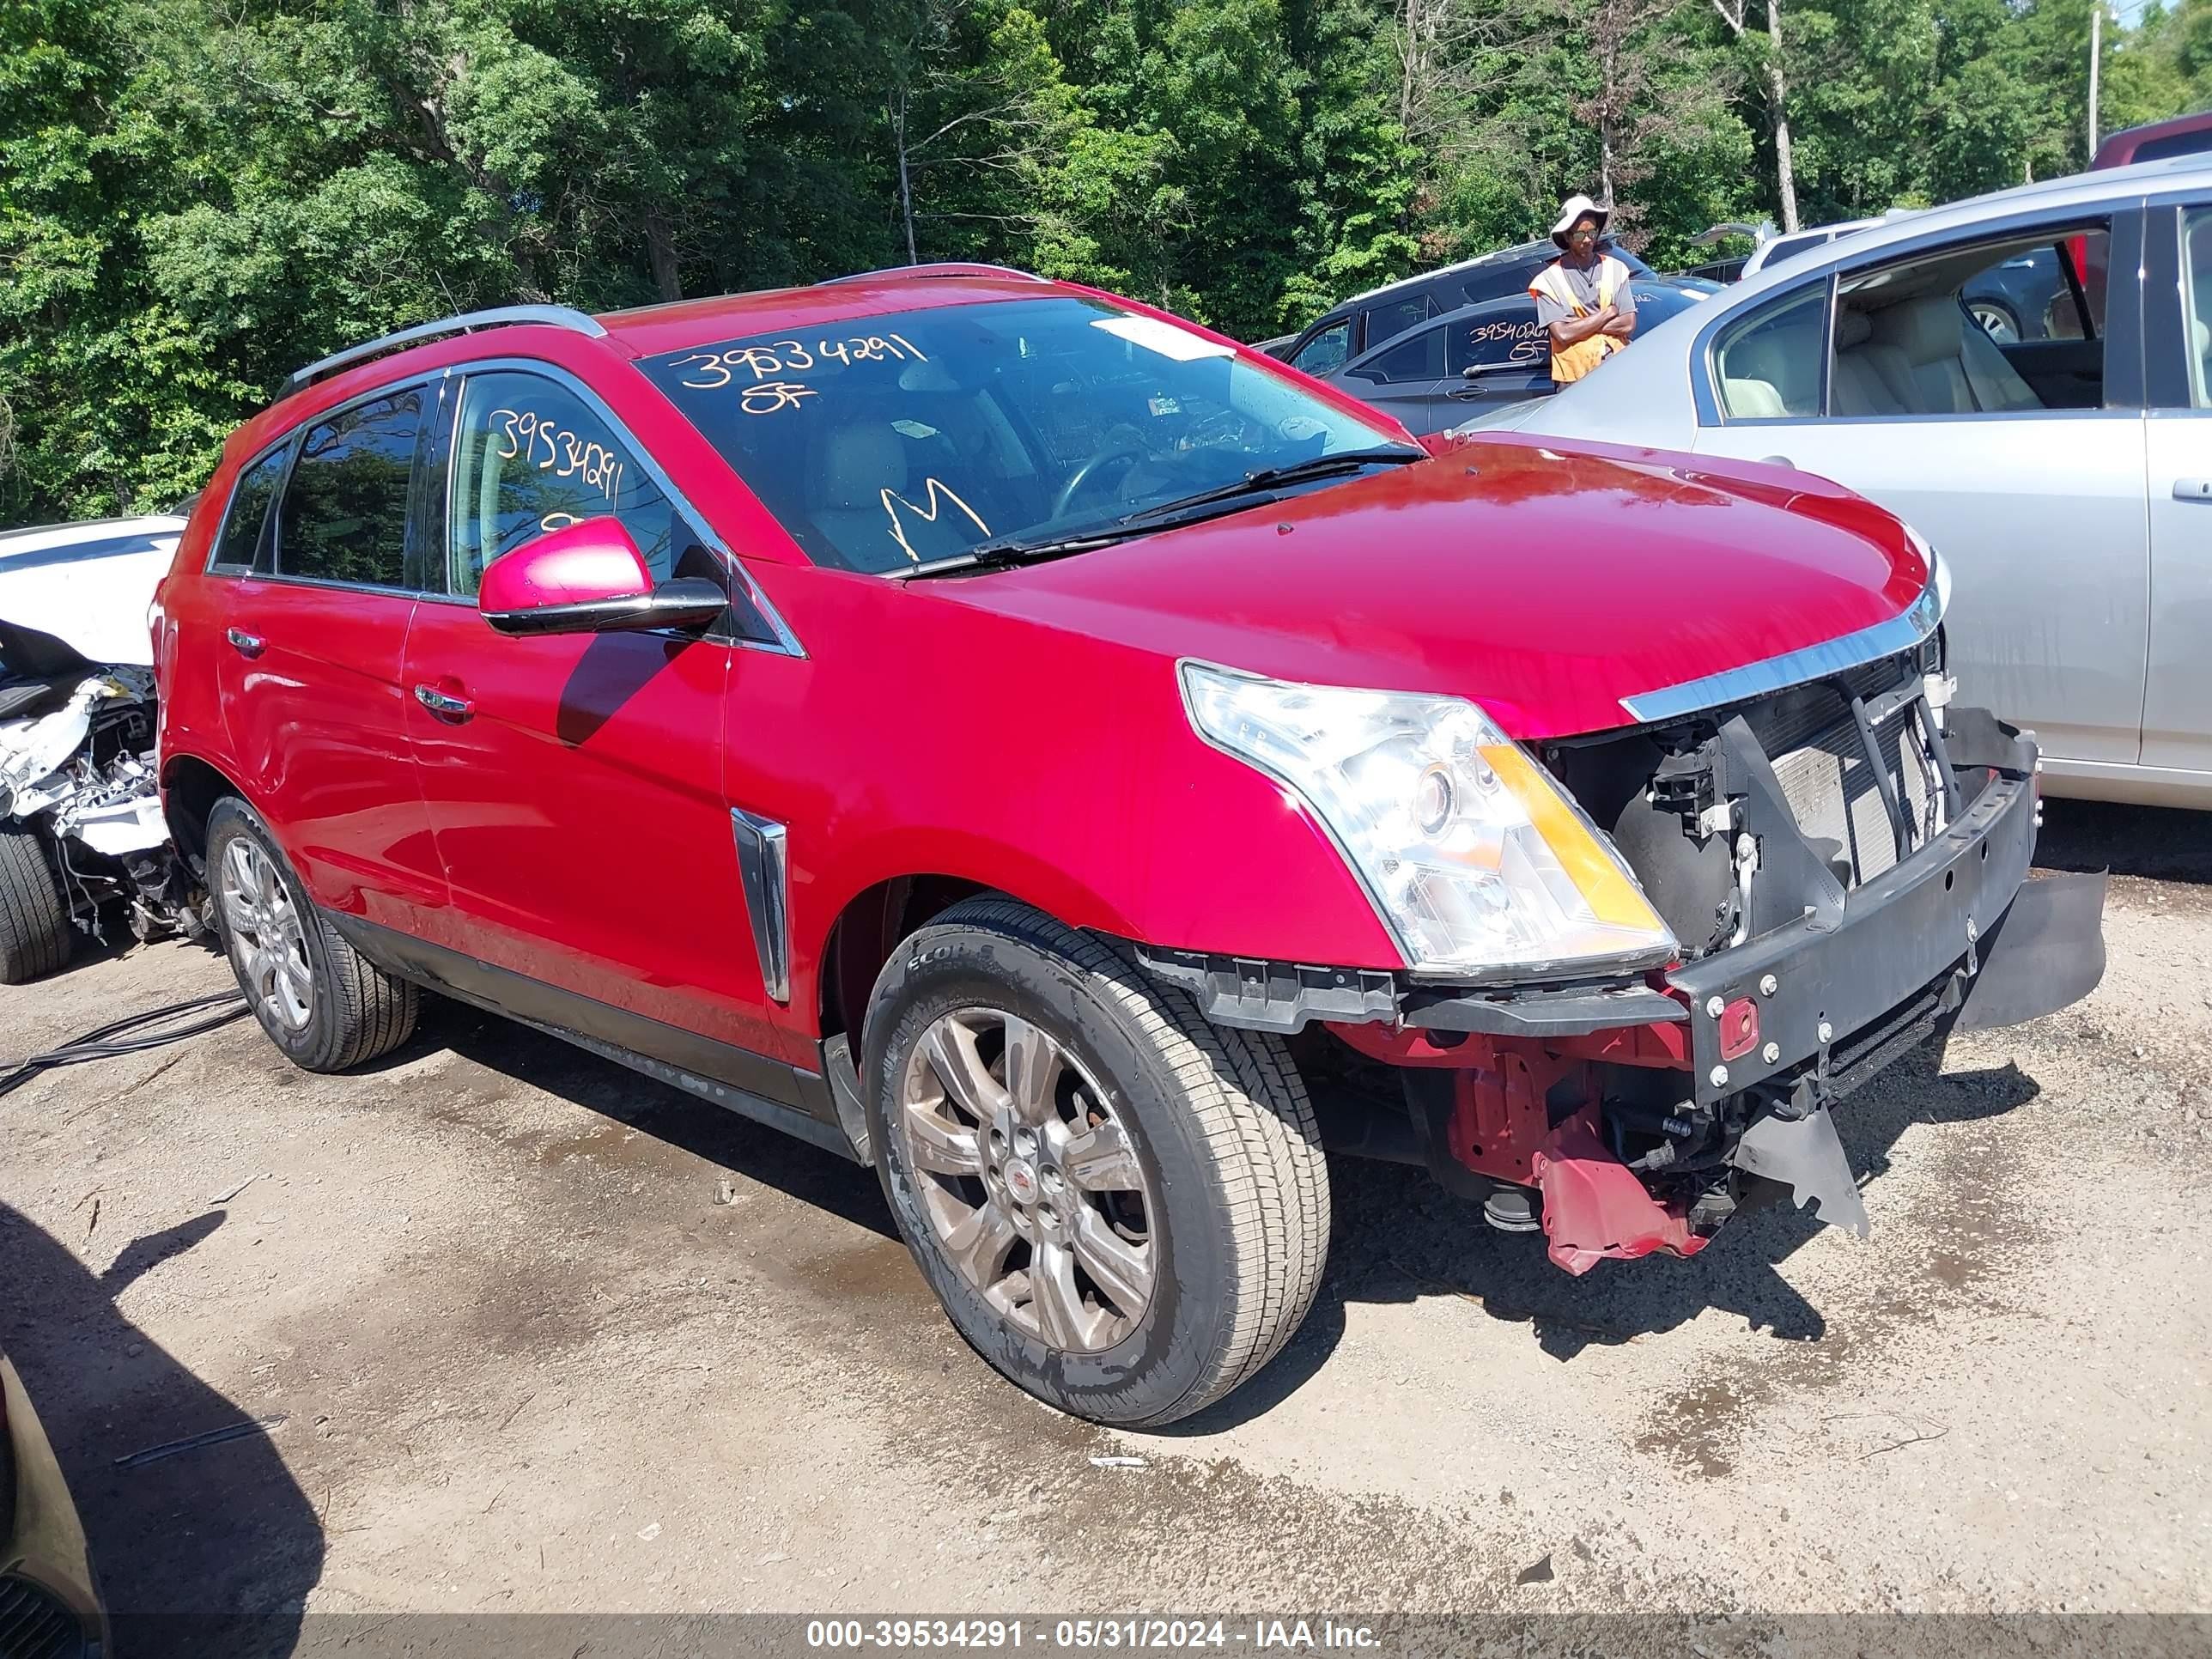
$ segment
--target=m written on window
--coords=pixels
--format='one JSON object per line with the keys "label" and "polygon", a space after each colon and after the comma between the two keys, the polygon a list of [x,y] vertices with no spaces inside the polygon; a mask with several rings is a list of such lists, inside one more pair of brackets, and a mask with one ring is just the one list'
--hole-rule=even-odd
{"label": "m written on window", "polygon": [[1611,213],[1581,194],[1568,198],[1550,234],[1563,253],[1531,282],[1528,292],[1536,303],[1539,322],[1550,335],[1552,380],[1561,386],[1585,376],[1626,344],[1634,333],[1636,306],[1628,266],[1607,251],[1601,238]]}

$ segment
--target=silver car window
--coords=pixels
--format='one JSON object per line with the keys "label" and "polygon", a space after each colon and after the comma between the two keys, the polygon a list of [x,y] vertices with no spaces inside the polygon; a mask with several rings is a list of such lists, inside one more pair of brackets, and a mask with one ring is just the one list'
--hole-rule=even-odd
{"label": "silver car window", "polygon": [[1826,280],[1791,291],[1727,327],[1718,337],[1712,357],[1717,400],[1725,417],[1732,422],[1818,417],[1821,406],[1821,377],[1828,287]]}
{"label": "silver car window", "polygon": [[2187,352],[2192,406],[2200,410],[2212,409],[2212,206],[2191,209],[2184,217],[2183,235],[2184,272],[2182,287],[2185,349]]}

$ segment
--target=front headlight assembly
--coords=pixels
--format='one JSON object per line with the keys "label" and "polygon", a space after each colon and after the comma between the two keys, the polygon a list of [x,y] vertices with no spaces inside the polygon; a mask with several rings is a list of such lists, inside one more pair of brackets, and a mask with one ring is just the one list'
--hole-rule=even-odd
{"label": "front headlight assembly", "polygon": [[1474,704],[1455,697],[1294,684],[1185,659],[1179,666],[1188,716],[1201,739],[1276,779],[1314,814],[1334,841],[1414,973],[1461,977],[1662,964],[1678,955],[1677,943],[1615,851],[1553,781]]}

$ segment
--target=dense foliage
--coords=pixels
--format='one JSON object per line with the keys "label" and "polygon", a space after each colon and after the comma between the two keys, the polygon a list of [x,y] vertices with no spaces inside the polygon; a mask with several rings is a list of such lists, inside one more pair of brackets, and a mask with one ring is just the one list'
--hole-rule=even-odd
{"label": "dense foliage", "polygon": [[[157,506],[198,487],[227,432],[300,362],[375,332],[488,303],[545,297],[596,309],[798,281],[908,258],[983,258],[1096,281],[1255,337],[1289,329],[1336,297],[1414,269],[1538,234],[1568,191],[1614,191],[1631,235],[1659,261],[1688,258],[1688,236],[1717,221],[1800,216],[1807,223],[1974,192],[2082,165],[2091,0],[9,0],[0,26],[0,520],[11,522]],[[2212,0],[2190,0],[2103,33],[2105,128],[2212,103]]]}

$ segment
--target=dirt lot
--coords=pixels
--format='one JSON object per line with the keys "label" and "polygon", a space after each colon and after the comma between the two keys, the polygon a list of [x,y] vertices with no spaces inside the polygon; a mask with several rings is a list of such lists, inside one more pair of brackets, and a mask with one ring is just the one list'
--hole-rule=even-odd
{"label": "dirt lot", "polygon": [[[1330,1275],[1304,1333],[1255,1384],[1171,1434],[1115,1435],[1051,1415],[987,1373],[939,1316],[890,1228],[873,1176],[522,1030],[443,1005],[406,1048],[362,1075],[316,1079],[291,1070],[248,1021],[173,1049],[47,1074],[0,1101],[0,1328],[67,1466],[113,1602],[121,1608],[374,1610],[1279,1610],[1311,1608],[2180,1611],[2212,1607],[2212,817],[2055,806],[2045,848],[2057,868],[2114,867],[2108,977],[2090,1003],[2035,1025],[1922,1054],[1850,1104],[1843,1125],[1875,1224],[1869,1243],[1772,1211],[1742,1222],[1696,1261],[1608,1263],[1576,1281],[1406,1170],[1343,1164]],[[89,961],[53,981],[0,992],[0,1059],[51,1046],[121,1012],[222,987],[228,969],[208,951],[170,943]],[[272,1431],[118,1472],[116,1456],[236,1419],[283,1413]]]}

